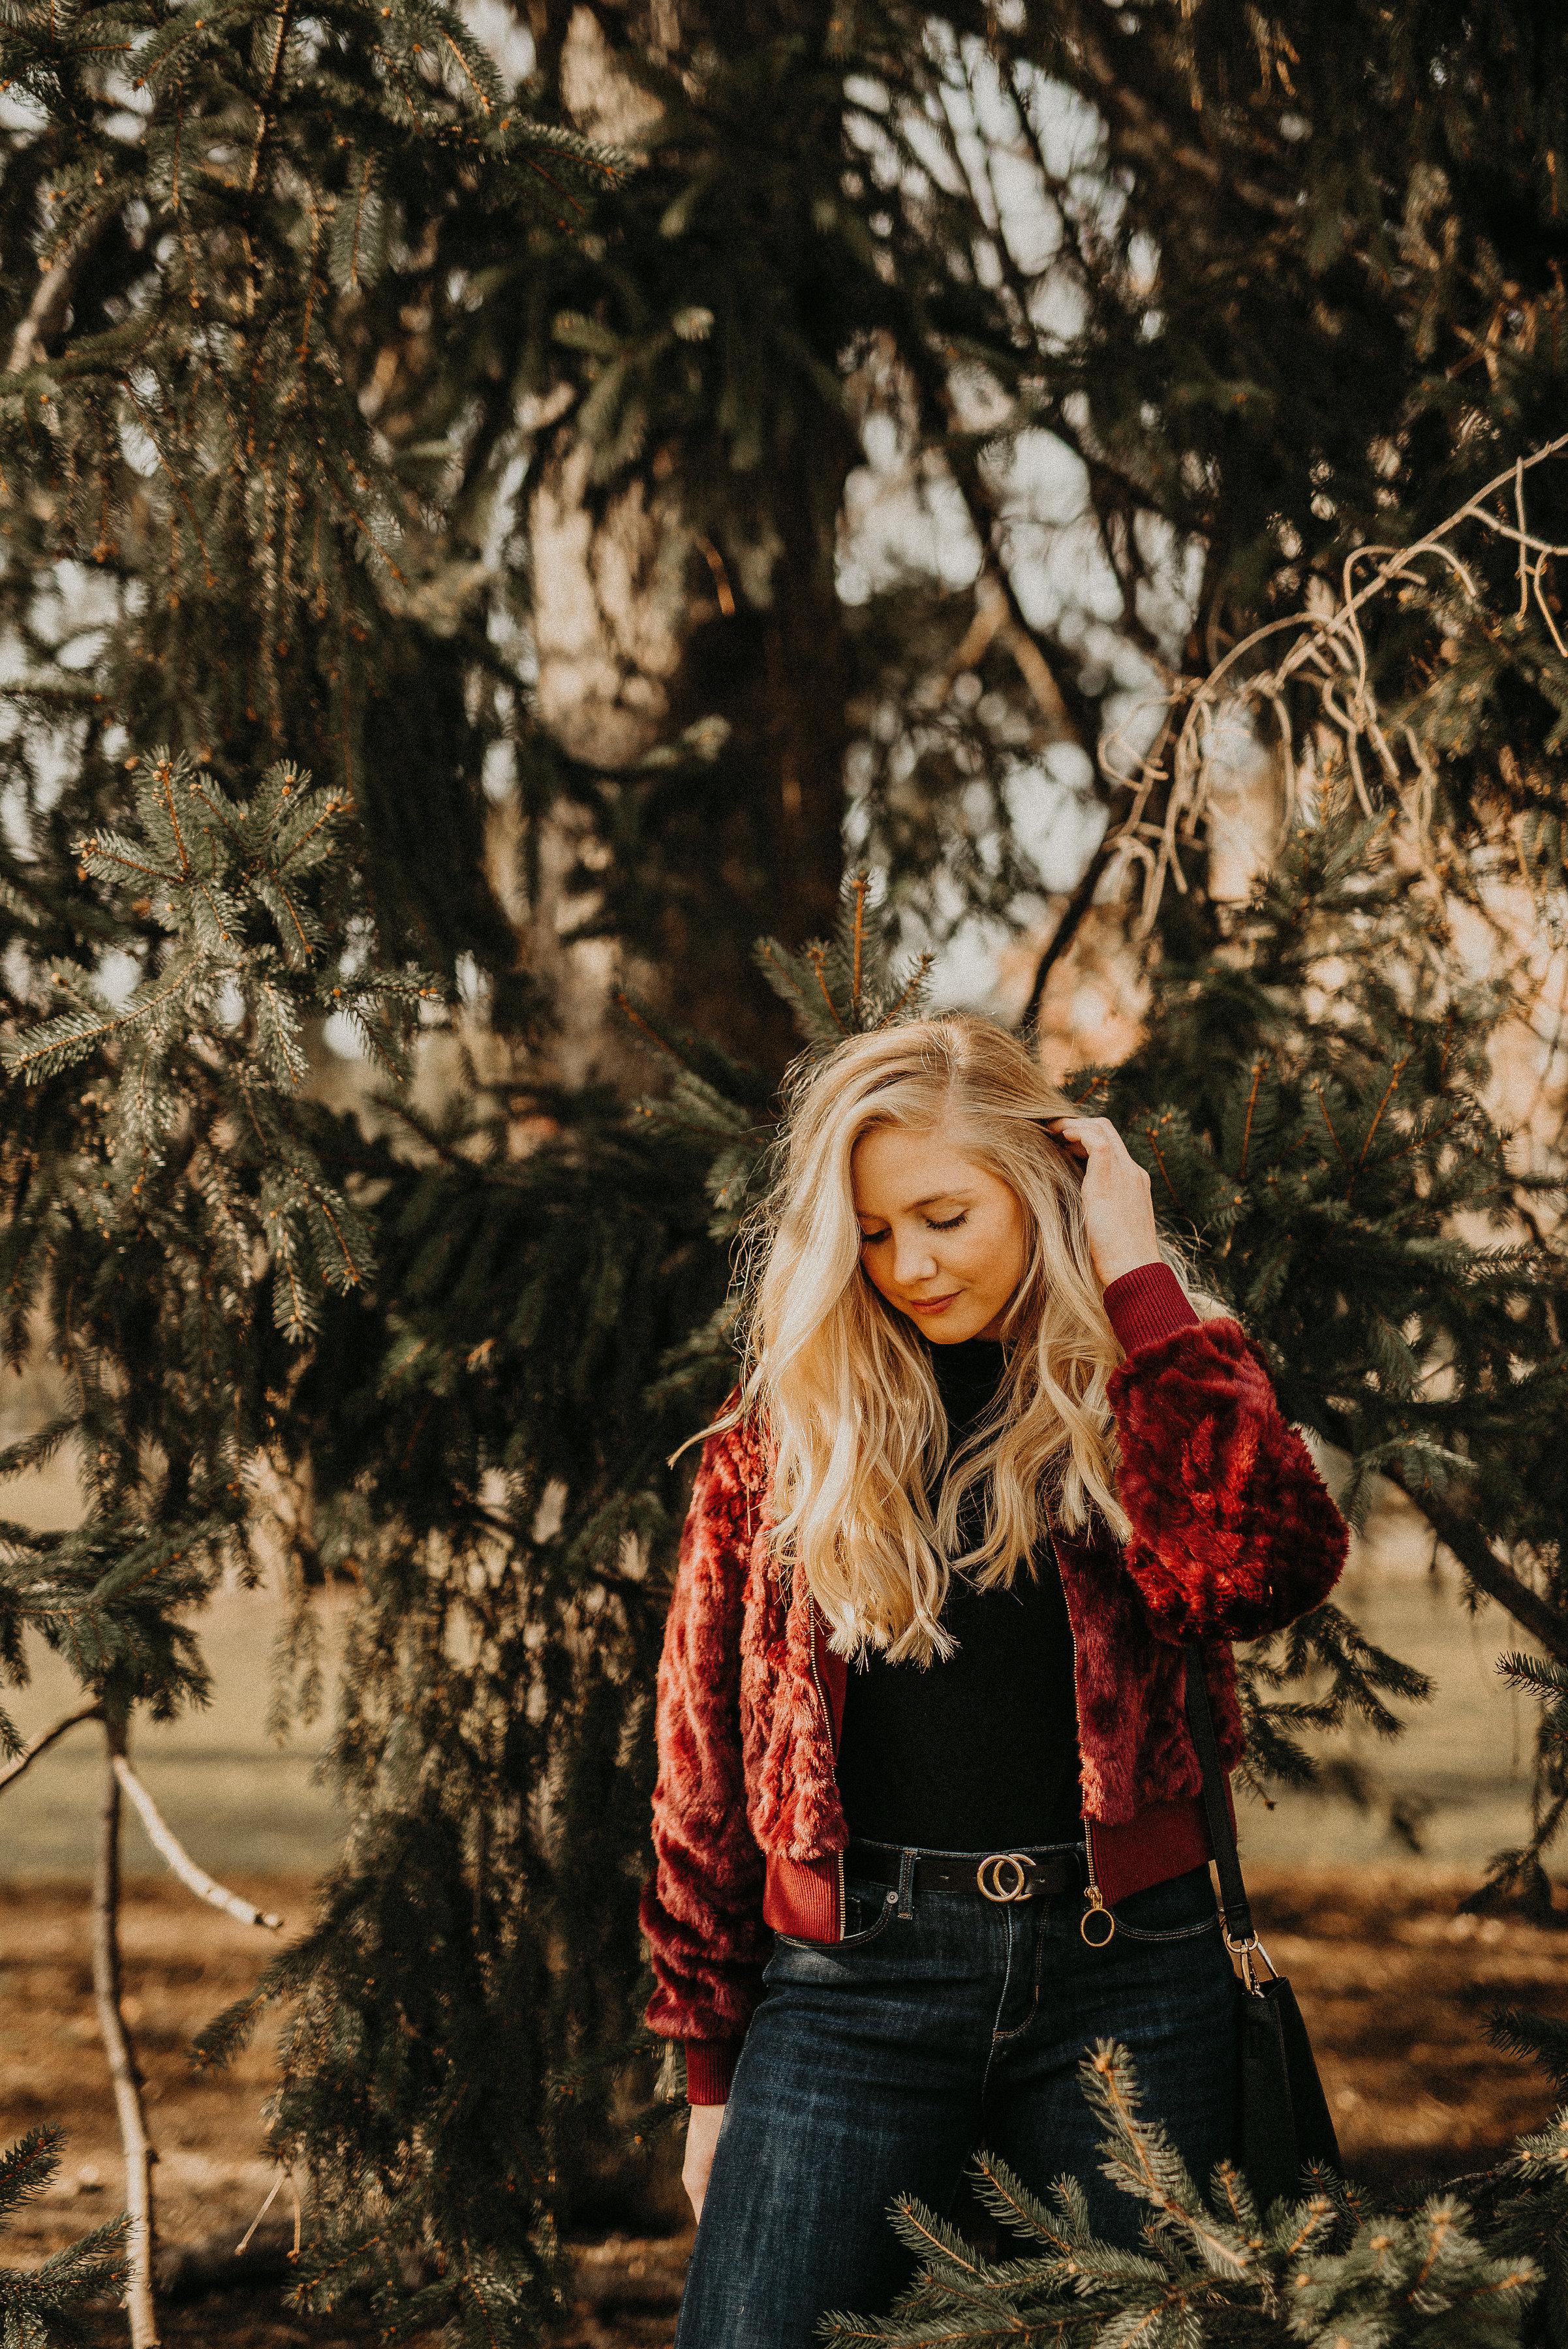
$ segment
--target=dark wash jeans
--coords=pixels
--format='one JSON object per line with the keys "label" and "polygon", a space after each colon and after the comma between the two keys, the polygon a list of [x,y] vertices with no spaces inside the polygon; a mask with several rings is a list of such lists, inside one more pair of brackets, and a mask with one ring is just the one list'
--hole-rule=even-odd
{"label": "dark wash jeans", "polygon": [[1162,2121],[1200,2186],[1231,2149],[1234,2086],[1234,1984],[1205,1867],[1118,1903],[1118,1932],[1105,1950],[1089,1949],[1078,1933],[1084,1903],[1077,1890],[1001,1907],[963,1893],[918,1892],[906,1920],[888,1887],[850,1879],[846,1940],[820,1946],[779,1936],[732,2085],[681,2308],[675,2349],[808,2349],[824,2310],[882,2314],[915,2270],[886,2215],[894,2197],[906,2194],[945,2214],[972,2152],[984,2146],[1040,2193],[1064,2172],[1080,2178],[1097,2234],[1132,2247],[1148,2208],[1121,2192],[1101,2173],[1103,2125],[1085,2099],[1077,2073],[1087,2046],[1114,2036],[1134,2055],[1147,2117]]}

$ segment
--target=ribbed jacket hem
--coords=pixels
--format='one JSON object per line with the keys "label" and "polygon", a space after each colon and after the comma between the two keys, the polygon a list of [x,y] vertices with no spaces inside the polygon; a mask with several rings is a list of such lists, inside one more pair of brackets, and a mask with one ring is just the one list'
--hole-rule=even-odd
{"label": "ribbed jacket hem", "polygon": [[713,2106],[726,2104],[732,2077],[742,2043],[742,2037],[723,2040],[689,2040],[685,2042],[687,2099],[693,2106]]}

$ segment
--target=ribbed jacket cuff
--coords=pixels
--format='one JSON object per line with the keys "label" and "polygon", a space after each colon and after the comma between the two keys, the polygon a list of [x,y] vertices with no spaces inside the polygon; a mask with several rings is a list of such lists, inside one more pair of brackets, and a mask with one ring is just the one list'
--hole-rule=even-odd
{"label": "ribbed jacket cuff", "polygon": [[729,2089],[742,2042],[740,2038],[717,2041],[688,2040],[685,2044],[688,2102],[694,2106],[717,2106],[727,2102]]}
{"label": "ribbed jacket cuff", "polygon": [[1111,1283],[1104,1292],[1103,1303],[1116,1337],[1127,1355],[1189,1327],[1199,1326],[1199,1319],[1170,1269],[1161,1262],[1138,1267]]}

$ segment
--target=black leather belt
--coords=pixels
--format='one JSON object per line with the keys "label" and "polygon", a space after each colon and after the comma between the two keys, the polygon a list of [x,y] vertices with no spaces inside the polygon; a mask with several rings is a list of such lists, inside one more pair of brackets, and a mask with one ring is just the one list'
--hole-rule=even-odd
{"label": "black leather belt", "polygon": [[[1039,1859],[1017,1852],[999,1851],[976,1858],[953,1859],[920,1856],[914,1861],[913,1889],[976,1892],[994,1902],[1010,1903],[1045,1894],[1081,1889],[1084,1881],[1082,1863],[1075,1853],[1058,1853]],[[898,1886],[900,1882],[903,1853],[852,1842],[845,1854],[846,1876]]]}

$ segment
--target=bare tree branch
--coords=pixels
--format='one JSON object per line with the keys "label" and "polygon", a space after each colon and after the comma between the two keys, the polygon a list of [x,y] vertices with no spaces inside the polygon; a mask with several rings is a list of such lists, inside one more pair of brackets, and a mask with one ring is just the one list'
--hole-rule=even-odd
{"label": "bare tree branch", "polygon": [[1092,854],[1037,962],[1030,994],[1017,1024],[1022,1032],[1027,1033],[1037,1019],[1051,971],[1069,950],[1093,903],[1099,883],[1112,860],[1112,836],[1116,826],[1117,809],[1113,805],[1104,838]]}
{"label": "bare tree branch", "polygon": [[95,1697],[83,1702],[38,1735],[24,1751],[0,1768],[0,1790],[23,1775],[34,1761],[68,1730],[82,1722],[102,1718],[102,1706]]}
{"label": "bare tree branch", "polygon": [[1054,667],[1036,631],[1027,619],[999,545],[1000,522],[996,494],[980,460],[979,445],[960,417],[945,363],[918,331],[904,338],[902,353],[915,383],[927,429],[941,432],[948,471],[962,500],[980,546],[989,584],[1004,600],[1009,646],[1044,722],[1056,739],[1075,741],[1093,761],[1096,760],[1098,715],[1063,662]]}
{"label": "bare tree branch", "polygon": [[24,372],[47,356],[46,343],[62,331],[68,308],[86,261],[117,212],[113,207],[88,213],[60,249],[47,269],[42,272],[33,300],[16,330],[7,364],[8,373]]}
{"label": "bare tree branch", "polygon": [[123,1711],[105,1713],[110,1765],[105,1775],[93,1896],[92,1972],[97,2015],[111,2080],[124,2160],[129,2262],[126,2301],[133,2349],[159,2349],[153,2294],[153,2207],[151,2169],[157,2157],[147,2132],[140,2076],[121,2010],[121,1982],[119,1935],[120,1789],[126,1724]]}
{"label": "bare tree branch", "polygon": [[1568,1614],[1532,1588],[1512,1568],[1496,1556],[1482,1529],[1445,1497],[1428,1488],[1413,1489],[1393,1465],[1385,1465],[1379,1471],[1396,1484],[1419,1510],[1478,1588],[1494,1599],[1558,1661],[1568,1663]]}
{"label": "bare tree branch", "polygon": [[227,1913],[237,1921],[272,1930],[279,1930],[285,1920],[278,1915],[263,1912],[217,1883],[190,1857],[161,1816],[147,1789],[136,1776],[123,1754],[116,1753],[112,1765],[117,1781],[131,1800],[153,1845],[173,1872],[197,1897]]}

